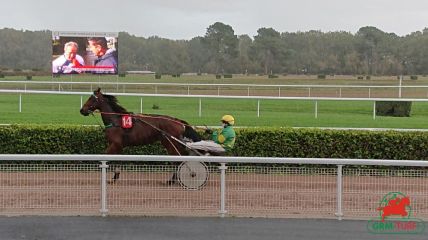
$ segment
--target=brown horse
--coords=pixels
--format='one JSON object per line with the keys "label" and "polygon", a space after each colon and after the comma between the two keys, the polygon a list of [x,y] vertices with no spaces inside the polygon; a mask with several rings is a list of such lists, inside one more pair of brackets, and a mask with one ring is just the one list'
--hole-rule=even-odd
{"label": "brown horse", "polygon": [[[145,114],[133,114],[118,104],[118,100],[115,96],[103,94],[99,87],[89,98],[80,110],[81,115],[87,116],[96,110],[100,111],[105,130],[105,136],[108,142],[108,146],[106,150],[106,154],[118,154],[122,153],[123,148],[127,146],[134,146],[150,144],[155,142],[160,141],[170,155],[186,155],[189,153],[183,143],[184,138],[195,142],[202,140],[196,132],[188,123],[182,120],[168,116],[163,115]],[[132,127],[128,128],[123,128],[122,121],[124,116],[132,120]]]}

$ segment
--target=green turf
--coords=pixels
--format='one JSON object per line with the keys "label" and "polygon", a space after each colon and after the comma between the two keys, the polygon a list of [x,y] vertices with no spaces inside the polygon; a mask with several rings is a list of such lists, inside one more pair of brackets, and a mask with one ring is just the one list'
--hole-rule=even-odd
{"label": "green turf", "polygon": [[[318,101],[318,117],[315,119],[315,101],[293,100],[260,100],[260,116],[257,118],[257,100],[217,99],[201,98],[202,106],[201,116],[199,116],[199,98],[181,98],[143,97],[143,113],[152,113],[170,115],[183,119],[194,125],[218,125],[220,117],[224,114],[231,114],[235,116],[237,126],[267,126],[300,127],[346,127],[369,128],[412,128],[423,129],[428,128],[426,121],[428,114],[428,103],[414,102],[411,117],[377,117],[373,120],[373,102],[357,101]],[[74,95],[48,95],[22,94],[22,113],[19,112],[19,94],[0,94],[0,124],[20,124],[24,123],[39,124],[86,124],[91,125],[100,123],[99,115],[95,118],[90,116],[85,118],[79,114],[80,105],[80,96]],[[140,97],[131,97],[119,96],[119,103],[128,110],[136,113],[140,113]],[[84,103],[89,96],[83,96]],[[160,109],[152,109],[155,104]]]}

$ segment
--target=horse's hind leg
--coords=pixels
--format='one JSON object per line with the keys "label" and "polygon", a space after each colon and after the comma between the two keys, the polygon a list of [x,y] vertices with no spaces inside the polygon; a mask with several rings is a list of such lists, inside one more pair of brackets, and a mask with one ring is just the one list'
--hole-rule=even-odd
{"label": "horse's hind leg", "polygon": [[[163,139],[161,142],[161,143],[166,149],[169,155],[182,155],[182,153],[180,151],[181,147],[176,145],[171,141],[175,141],[171,139]],[[168,185],[172,185],[178,182],[177,172],[176,169],[174,169],[172,177],[165,183]],[[173,165],[176,167],[178,167],[178,165],[175,161]]]}

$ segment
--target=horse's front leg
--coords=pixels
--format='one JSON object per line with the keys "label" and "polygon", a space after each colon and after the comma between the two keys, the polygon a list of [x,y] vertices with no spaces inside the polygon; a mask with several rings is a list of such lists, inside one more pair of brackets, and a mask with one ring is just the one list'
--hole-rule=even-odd
{"label": "horse's front leg", "polygon": [[[118,154],[122,153],[123,148],[121,143],[110,143],[106,151],[107,154]],[[112,183],[114,183],[119,179],[120,173],[120,168],[118,167],[117,166],[114,170],[114,175],[112,179]]]}

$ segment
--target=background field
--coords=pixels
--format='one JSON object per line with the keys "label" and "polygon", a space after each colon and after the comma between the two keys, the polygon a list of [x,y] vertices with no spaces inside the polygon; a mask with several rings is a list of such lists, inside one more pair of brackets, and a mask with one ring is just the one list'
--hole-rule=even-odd
{"label": "background field", "polygon": [[[377,117],[373,119],[373,102],[341,101],[326,101],[318,102],[318,116],[316,120],[314,110],[315,106],[313,101],[293,100],[260,100],[260,117],[257,117],[257,100],[215,99],[202,99],[202,114],[199,118],[199,98],[177,98],[143,97],[143,113],[151,113],[171,115],[185,120],[194,125],[218,125],[220,117],[224,114],[234,114],[237,126],[267,126],[300,127],[328,127],[391,128],[428,128],[426,121],[428,114],[428,103],[413,102],[412,116],[407,118],[389,117]],[[99,115],[95,118],[81,116],[79,112],[80,106],[80,96],[50,95],[42,95],[26,94],[22,95],[22,112],[19,114],[19,94],[1,94],[0,99],[0,106],[1,110],[0,119],[0,124],[16,124],[20,123],[43,124],[86,124],[91,125],[101,123]],[[118,101],[129,111],[140,113],[140,97],[129,97],[121,96]],[[152,109],[155,104],[160,109]],[[84,101],[90,96],[83,96]]]}
{"label": "background field", "polygon": [[[131,97],[120,96],[118,98],[122,106],[136,113],[140,112],[140,101],[143,100],[143,113],[151,113],[171,115],[185,120],[194,125],[219,125],[218,119],[224,114],[232,114],[236,117],[237,126],[271,126],[294,127],[346,127],[369,128],[409,128],[424,129],[428,128],[426,121],[428,114],[428,103],[413,102],[412,116],[407,118],[385,117],[377,117],[373,120],[373,101],[318,101],[318,117],[315,119],[315,102],[307,100],[260,100],[260,116],[257,118],[257,100],[217,99],[202,98],[202,113],[199,118],[199,98]],[[101,85],[106,92],[114,92],[118,90],[115,85],[103,86],[107,82],[128,82],[209,83],[266,84],[319,84],[362,85],[398,85],[397,76],[381,77],[373,77],[369,80],[361,80],[354,76],[327,76],[327,79],[318,79],[314,76],[280,76],[276,79],[269,79],[265,76],[247,76],[239,75],[229,79],[215,79],[214,75],[196,76],[184,76],[177,78],[170,76],[164,76],[160,79],[155,80],[153,75],[129,75],[125,77],[85,75],[79,76],[55,78],[48,76],[34,76],[33,81],[42,80],[55,82],[60,81],[94,81],[93,88]],[[19,114],[19,94],[0,94],[0,124],[19,124],[23,123],[40,124],[101,124],[99,116],[94,117],[84,117],[79,114],[81,96],[22,94],[22,112]],[[416,97],[420,98],[426,96],[425,89],[403,89],[403,97]],[[428,85],[428,78],[420,76],[418,80],[410,80],[407,76],[402,85]],[[337,95],[337,90],[323,91],[312,90],[312,94],[322,96]],[[258,95],[276,94],[278,89],[267,89],[258,91]],[[180,90],[170,88],[158,89],[164,93],[173,93]],[[25,77],[7,77],[3,80],[25,80]],[[7,89],[21,89],[19,85],[7,84]],[[350,90],[346,94],[357,94],[357,90]],[[391,90],[391,97],[396,97],[396,90]],[[64,86],[64,91],[69,91],[72,86]],[[89,95],[82,96],[84,103]],[[293,94],[282,90],[281,94]],[[56,91],[57,87],[52,86],[52,90]],[[0,80],[0,86],[6,85]],[[152,109],[156,105],[160,109]],[[85,91],[90,92],[86,85]],[[126,89],[131,91],[136,89]]]}

